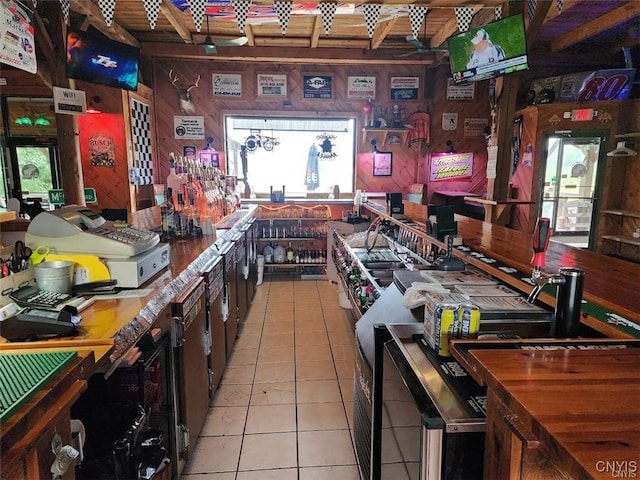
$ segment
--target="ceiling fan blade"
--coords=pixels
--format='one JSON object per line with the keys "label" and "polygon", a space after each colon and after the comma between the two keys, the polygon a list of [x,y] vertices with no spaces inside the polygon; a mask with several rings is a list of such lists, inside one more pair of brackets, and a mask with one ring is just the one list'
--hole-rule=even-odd
{"label": "ceiling fan blade", "polygon": [[407,57],[420,53],[424,53],[419,50],[415,50],[409,52],[397,55],[395,56],[399,58]]}
{"label": "ceiling fan blade", "polygon": [[243,36],[244,37],[239,37],[232,39],[222,39],[214,40],[210,43],[212,43],[217,46],[242,46],[248,43],[248,38]]}

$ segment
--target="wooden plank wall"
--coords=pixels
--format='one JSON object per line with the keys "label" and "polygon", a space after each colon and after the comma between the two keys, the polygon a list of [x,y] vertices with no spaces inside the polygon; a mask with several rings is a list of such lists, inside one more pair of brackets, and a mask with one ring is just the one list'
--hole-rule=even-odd
{"label": "wooden plank wall", "polygon": [[[358,134],[364,124],[363,101],[353,101],[346,98],[347,76],[352,75],[372,75],[377,77],[377,94],[373,103],[376,109],[375,118],[381,116],[390,121],[393,102],[389,97],[389,80],[391,76],[419,76],[421,80],[421,100],[400,102],[406,116],[416,111],[430,112],[432,126],[431,145],[383,145],[381,137],[374,134],[358,136],[358,152],[356,162],[356,179],[354,188],[377,192],[406,192],[408,186],[414,183],[428,183],[429,154],[447,151],[446,140],[452,140],[457,152],[474,152],[474,170],[472,179],[461,181],[438,182],[437,188],[469,191],[482,194],[486,191],[486,144],[483,136],[465,136],[464,123],[466,119],[482,118],[489,122],[487,82],[477,84],[474,100],[464,101],[446,101],[446,83],[449,73],[448,65],[426,70],[420,66],[395,65],[383,66],[364,66],[322,65],[315,67],[300,65],[280,65],[211,61],[173,61],[157,59],[153,65],[160,179],[168,175],[168,157],[170,152],[182,152],[183,145],[195,142],[175,139],[173,132],[173,115],[180,115],[178,93],[169,80],[169,71],[179,75],[181,85],[187,85],[200,74],[201,78],[199,86],[190,92],[196,107],[196,115],[204,115],[206,135],[213,135],[215,149],[224,150],[223,131],[223,115],[228,113],[264,115],[336,115],[355,116],[359,119]],[[302,99],[302,81],[303,74],[332,74],[334,85],[334,99],[330,101]],[[212,97],[212,72],[243,73],[243,97],[230,99]],[[288,98],[266,99],[257,96],[255,80],[258,73],[287,74]],[[393,152],[392,176],[374,178],[370,142],[373,137],[377,140],[379,150]],[[442,127],[442,112],[458,114],[458,127],[454,130],[444,131]],[[290,105],[285,108],[285,99]]]}
{"label": "wooden plank wall", "polygon": [[[446,63],[437,69],[436,78],[433,88],[431,101],[431,133],[432,141],[426,155],[422,158],[419,171],[418,183],[428,184],[427,198],[431,199],[434,190],[449,190],[471,192],[482,195],[486,194],[486,173],[487,157],[486,142],[483,136],[472,136],[465,133],[465,121],[483,119],[490,125],[490,108],[488,98],[488,81],[475,83],[474,100],[447,100],[447,80],[450,74],[449,67]],[[454,152],[474,152],[473,176],[469,179],[432,182],[428,182],[430,154],[447,152],[447,140],[453,142]],[[443,114],[458,114],[457,128],[453,130],[444,130],[443,125]]]}
{"label": "wooden plank wall", "polygon": [[[173,115],[181,115],[178,94],[168,78],[170,69],[181,78],[177,83],[187,85],[200,75],[200,86],[190,91],[196,107],[196,115],[204,116],[206,135],[214,136],[214,148],[224,150],[223,130],[223,115],[228,114],[321,116],[355,116],[359,119],[358,134],[365,123],[362,109],[364,101],[347,99],[347,77],[351,75],[371,75],[377,77],[377,93],[373,103],[377,109],[376,116],[392,117],[389,113],[393,103],[389,98],[389,76],[415,76],[424,77],[424,69],[419,66],[401,66],[387,67],[358,65],[354,66],[326,65],[313,66],[281,64],[255,64],[240,62],[220,62],[212,57],[211,61],[173,61],[158,59],[153,64],[158,146],[162,179],[168,174],[168,160],[170,152],[182,153],[182,147],[195,142],[175,139],[173,132]],[[319,100],[303,99],[302,76],[310,74],[329,74],[333,76],[334,90],[334,100]],[[257,96],[256,77],[258,73],[287,74],[287,98],[262,98]],[[212,75],[214,73],[242,73],[242,98],[219,98],[212,95]],[[412,164],[415,172],[415,158],[411,150],[398,148],[394,159],[401,168]],[[424,100],[401,102],[407,114],[424,107]],[[359,178],[356,182],[356,188],[367,188],[360,186]],[[359,149],[370,148],[370,145],[360,145]]]}

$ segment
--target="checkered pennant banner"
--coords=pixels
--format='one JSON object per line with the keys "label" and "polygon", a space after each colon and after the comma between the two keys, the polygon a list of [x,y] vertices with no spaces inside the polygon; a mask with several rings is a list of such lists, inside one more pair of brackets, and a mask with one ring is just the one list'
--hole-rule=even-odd
{"label": "checkered pennant banner", "polygon": [[326,35],[328,35],[332,25],[336,11],[337,7],[336,3],[321,2],[319,5],[320,10],[324,29]]}
{"label": "checkered pennant banner", "polygon": [[474,7],[455,7],[455,16],[457,21],[459,32],[466,32],[468,29],[473,18],[474,11]]}
{"label": "checkered pennant banner", "polygon": [[428,11],[428,7],[421,6],[417,6],[413,4],[409,4],[409,17],[413,35],[414,38],[418,38],[420,29],[425,19],[426,15]]}
{"label": "checkered pennant banner", "polygon": [[60,0],[61,9],[66,26],[67,25],[69,24],[70,2],[70,0]]}
{"label": "checkered pennant banner", "polygon": [[207,0],[187,0],[196,29],[197,32],[200,32],[203,20],[206,10]]}
{"label": "checkered pennant banner", "polygon": [[115,6],[116,0],[98,0],[98,4],[100,8],[106,24],[110,29],[112,22],[115,11]]}
{"label": "checkered pennant banner", "polygon": [[232,5],[234,9],[240,33],[245,34],[245,25],[248,17],[248,13],[251,5],[251,0],[231,0]]}
{"label": "checkered pennant banner", "polygon": [[502,17],[502,6],[499,5],[494,8],[494,12],[495,20],[500,20]]}
{"label": "checkered pennant banner", "polygon": [[562,0],[557,0],[557,5],[558,13],[561,13],[563,8],[563,5],[564,1]]}
{"label": "checkered pennant banner", "polygon": [[156,25],[161,3],[162,3],[162,0],[142,0],[143,4],[151,29],[155,30]]}
{"label": "checkered pennant banner", "polygon": [[283,37],[286,33],[286,32],[290,18],[293,2],[291,1],[277,1],[273,3],[273,4],[277,14],[278,20],[280,24]]}
{"label": "checkered pennant banner", "polygon": [[528,0],[527,5],[527,9],[529,20],[532,20],[534,16],[537,5],[537,0]]}
{"label": "checkered pennant banner", "polygon": [[381,8],[382,4],[364,4],[363,8],[365,20],[367,28],[369,38],[372,38],[373,36]]}

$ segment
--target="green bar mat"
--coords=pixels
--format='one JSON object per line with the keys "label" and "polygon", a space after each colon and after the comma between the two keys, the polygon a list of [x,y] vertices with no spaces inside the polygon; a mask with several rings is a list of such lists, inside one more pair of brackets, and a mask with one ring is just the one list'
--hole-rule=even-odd
{"label": "green bar mat", "polygon": [[0,354],[0,424],[4,423],[10,416],[24,404],[40,389],[77,356],[77,351],[61,351],[63,352],[33,353],[8,353]]}

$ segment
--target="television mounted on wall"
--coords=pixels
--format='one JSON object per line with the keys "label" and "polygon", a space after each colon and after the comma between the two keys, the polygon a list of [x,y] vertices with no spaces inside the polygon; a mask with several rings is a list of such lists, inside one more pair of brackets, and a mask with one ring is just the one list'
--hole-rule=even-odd
{"label": "television mounted on wall", "polygon": [[138,48],[112,40],[96,31],[82,31],[69,28],[67,32],[66,45],[67,50],[66,61],[66,77],[121,89],[137,91],[139,59],[140,52]]}
{"label": "television mounted on wall", "polygon": [[448,42],[449,59],[454,83],[463,83],[483,80],[528,69],[527,47],[523,14],[518,14],[495,21],[480,27],[472,28],[464,32],[449,37]]}

